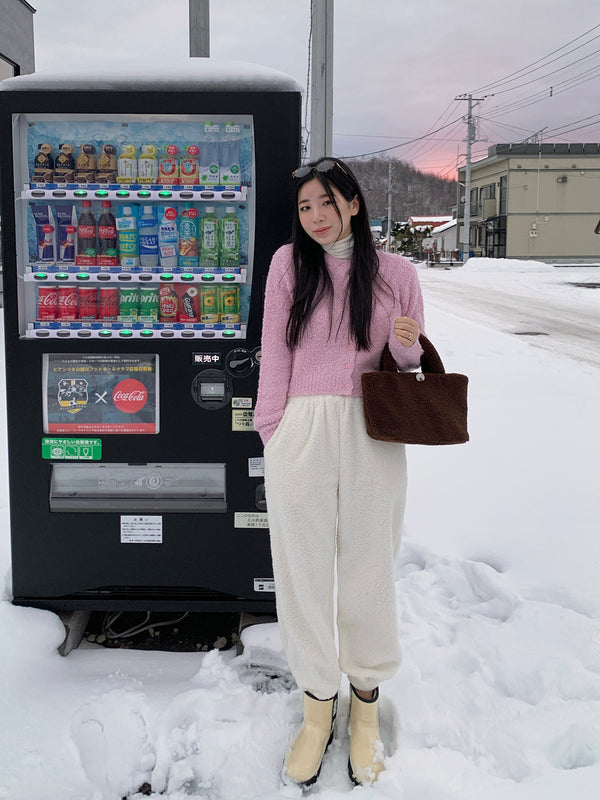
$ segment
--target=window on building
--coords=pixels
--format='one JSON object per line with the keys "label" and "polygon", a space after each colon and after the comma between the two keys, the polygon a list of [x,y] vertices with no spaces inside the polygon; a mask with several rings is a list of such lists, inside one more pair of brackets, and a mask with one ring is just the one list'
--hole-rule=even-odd
{"label": "window on building", "polygon": [[17,73],[15,65],[11,62],[4,58],[0,54],[0,80],[3,80],[7,78],[14,77]]}
{"label": "window on building", "polygon": [[507,176],[505,175],[500,177],[500,181],[499,212],[500,215],[505,215],[507,212]]}
{"label": "window on building", "polygon": [[495,199],[495,183],[491,183],[480,188],[480,192],[479,196],[480,202],[482,202],[487,199]]}

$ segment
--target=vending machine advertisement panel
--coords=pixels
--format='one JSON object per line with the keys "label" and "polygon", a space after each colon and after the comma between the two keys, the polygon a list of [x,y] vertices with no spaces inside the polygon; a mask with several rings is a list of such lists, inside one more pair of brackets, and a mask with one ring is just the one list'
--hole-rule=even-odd
{"label": "vending machine advertisement panel", "polygon": [[272,253],[288,239],[292,205],[289,176],[300,159],[300,88],[290,77],[262,68],[192,59],[187,67],[166,76],[125,77],[116,69],[96,78],[57,73],[23,76],[0,83],[1,182],[12,564],[14,602],[52,609],[273,611],[274,603],[261,442],[252,425],[260,363],[260,340],[265,279]]}

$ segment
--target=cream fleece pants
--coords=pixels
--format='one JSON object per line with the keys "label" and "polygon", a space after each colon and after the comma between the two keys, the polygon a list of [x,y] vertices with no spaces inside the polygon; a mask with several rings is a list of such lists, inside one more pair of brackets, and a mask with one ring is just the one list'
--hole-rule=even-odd
{"label": "cream fleece pants", "polygon": [[[400,543],[406,493],[406,458],[404,445],[373,440],[366,433],[361,398],[321,395],[291,397],[281,422],[265,447],[265,481],[279,625],[289,667],[299,687],[320,699],[330,699],[338,690],[342,672],[358,690],[370,690],[396,673],[400,658],[393,569]],[[337,625],[339,656],[336,647],[334,612],[334,578],[337,558]]]}

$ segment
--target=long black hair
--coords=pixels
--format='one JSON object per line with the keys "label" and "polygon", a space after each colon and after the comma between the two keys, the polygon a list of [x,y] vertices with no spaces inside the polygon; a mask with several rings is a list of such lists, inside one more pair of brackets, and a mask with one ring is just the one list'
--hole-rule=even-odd
{"label": "long black hair", "polygon": [[371,341],[370,333],[375,285],[378,281],[379,261],[372,237],[364,197],[357,180],[349,167],[339,159],[322,158],[294,172],[296,197],[292,236],[295,282],[294,295],[287,326],[286,338],[289,349],[294,349],[300,342],[316,306],[327,296],[331,304],[333,300],[333,287],[327,267],[323,248],[306,233],[301,225],[297,200],[300,190],[304,184],[315,178],[321,182],[341,221],[341,217],[333,192],[334,187],[348,203],[357,197],[359,206],[357,213],[351,217],[351,225],[354,241],[345,305],[349,310],[349,325],[352,338],[359,349],[369,349]]}

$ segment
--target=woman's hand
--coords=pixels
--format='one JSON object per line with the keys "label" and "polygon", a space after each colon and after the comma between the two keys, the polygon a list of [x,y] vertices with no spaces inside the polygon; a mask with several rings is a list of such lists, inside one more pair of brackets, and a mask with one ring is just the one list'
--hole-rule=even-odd
{"label": "woman's hand", "polygon": [[395,319],[394,324],[394,332],[398,340],[404,347],[412,347],[418,339],[420,331],[418,323],[410,317],[400,317]]}

